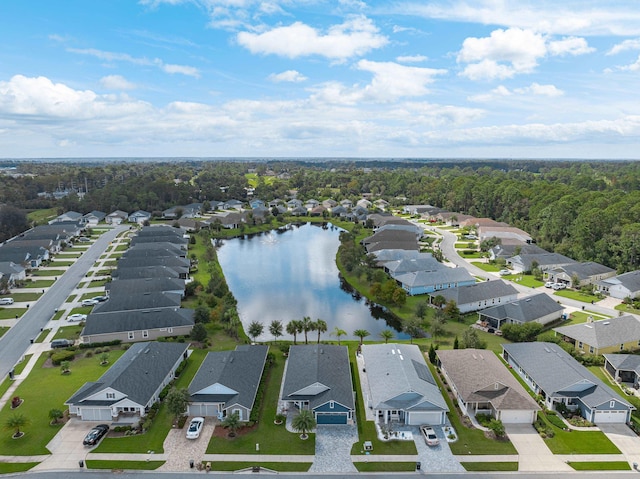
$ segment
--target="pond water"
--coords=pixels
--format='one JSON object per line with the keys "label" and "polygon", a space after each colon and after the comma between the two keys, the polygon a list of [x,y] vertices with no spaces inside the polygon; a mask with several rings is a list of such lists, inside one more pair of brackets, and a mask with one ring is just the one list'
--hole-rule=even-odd
{"label": "pond water", "polygon": [[[225,240],[218,249],[218,258],[230,289],[238,302],[238,311],[245,330],[252,321],[260,321],[264,326],[264,334],[258,339],[262,341],[274,340],[267,328],[272,320],[282,320],[284,330],[288,321],[309,316],[311,320],[322,319],[328,324],[327,332],[322,334],[321,341],[337,340],[329,334],[336,326],[348,333],[340,339],[358,339],[351,333],[360,328],[370,332],[369,340],[380,340],[379,333],[385,329],[394,330],[397,338],[408,339],[407,335],[398,332],[398,323],[383,308],[369,303],[341,280],[335,261],[336,253],[338,249],[340,229],[330,224],[305,223],[266,233]],[[309,332],[309,341],[317,341],[317,332]],[[304,341],[304,334],[298,334],[298,341]],[[293,339],[284,331],[283,339]]]}

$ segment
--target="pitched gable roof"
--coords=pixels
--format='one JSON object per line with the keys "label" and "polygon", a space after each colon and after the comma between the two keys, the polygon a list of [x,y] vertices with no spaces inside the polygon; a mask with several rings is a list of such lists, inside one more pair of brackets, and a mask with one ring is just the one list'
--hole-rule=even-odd
{"label": "pitched gable roof", "polygon": [[640,320],[634,316],[630,315],[625,315],[613,318],[555,328],[553,330],[559,334],[566,336],[599,349],[618,345],[634,341],[636,342],[640,340]]}
{"label": "pitched gable roof", "polygon": [[471,285],[447,289],[436,292],[430,293],[430,296],[442,295],[447,301],[451,300],[455,301],[458,305],[463,304],[467,304],[477,302],[488,299],[513,295],[517,295],[518,292],[512,284],[499,280],[485,281]]}
{"label": "pitched gable roof", "polygon": [[181,308],[173,309],[150,309],[133,311],[129,310],[125,311],[116,311],[98,314],[92,313],[88,315],[81,336],[86,336],[131,331],[138,331],[177,327],[184,326],[193,326],[194,322],[194,310]]}
{"label": "pitched gable roof", "polygon": [[500,320],[510,319],[522,323],[530,322],[553,313],[558,313],[559,318],[564,308],[545,293],[541,293],[520,299],[519,300],[492,307],[482,310],[482,316],[493,318]]}

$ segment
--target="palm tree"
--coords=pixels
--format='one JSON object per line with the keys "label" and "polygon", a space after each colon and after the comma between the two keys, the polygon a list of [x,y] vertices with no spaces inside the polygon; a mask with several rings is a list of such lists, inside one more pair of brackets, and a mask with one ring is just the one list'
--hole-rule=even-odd
{"label": "palm tree", "polygon": [[300,411],[298,415],[293,418],[291,425],[294,430],[301,433],[300,438],[303,439],[307,439],[307,432],[314,429],[317,424],[315,419],[313,415],[310,410],[305,410]]}
{"label": "palm tree", "polygon": [[227,415],[221,424],[224,428],[229,429],[229,437],[235,437],[237,431],[241,424],[238,411],[228,415]]}
{"label": "palm tree", "polygon": [[317,319],[315,323],[315,329],[318,333],[318,338],[317,342],[319,345],[321,334],[327,331],[327,324],[324,320],[320,319]]}
{"label": "palm tree", "polygon": [[48,415],[52,422],[52,423],[57,424],[59,420],[63,418],[64,414],[62,410],[53,408],[49,411]]}
{"label": "palm tree", "polygon": [[353,332],[354,336],[356,336],[360,338],[360,346],[361,346],[365,337],[370,336],[370,332],[369,332],[366,330],[362,329],[358,329]]}
{"label": "palm tree", "polygon": [[29,419],[25,416],[21,414],[15,414],[8,418],[5,424],[5,428],[10,429],[15,429],[13,436],[15,438],[21,437],[24,434],[19,430],[30,423]]}
{"label": "palm tree", "polygon": [[307,316],[302,319],[301,323],[302,331],[304,332],[305,340],[305,344],[308,344],[308,333],[309,331],[313,331],[315,327],[315,323],[310,319],[311,318]]}
{"label": "palm tree", "polygon": [[347,332],[345,330],[341,329],[336,326],[332,332],[331,331],[331,335],[336,336],[339,344],[340,346],[340,337],[342,336],[346,336],[347,334]]}
{"label": "palm tree", "polygon": [[279,320],[274,320],[270,323],[269,328],[269,332],[273,335],[276,342],[277,342],[278,337],[282,336],[283,334],[283,326],[281,321]]}
{"label": "palm tree", "polygon": [[62,361],[60,364],[62,374],[66,374],[66,373],[70,372],[70,361]]}
{"label": "palm tree", "polygon": [[258,321],[252,321],[249,326],[247,331],[253,342],[255,343],[257,337],[261,335],[263,333],[264,327],[262,323]]}
{"label": "palm tree", "polygon": [[387,342],[394,337],[394,333],[390,330],[389,329],[385,329],[379,333],[379,335],[383,340],[384,338],[385,344],[389,343]]}
{"label": "palm tree", "polygon": [[301,320],[292,320],[287,323],[286,329],[287,333],[293,335],[294,341],[294,345],[297,344],[297,334],[301,332],[302,332]]}

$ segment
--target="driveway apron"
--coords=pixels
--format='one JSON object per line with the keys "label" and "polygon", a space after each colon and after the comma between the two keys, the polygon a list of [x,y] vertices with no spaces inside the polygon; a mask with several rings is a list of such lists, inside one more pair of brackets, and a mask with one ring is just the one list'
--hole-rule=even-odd
{"label": "driveway apron", "polygon": [[562,460],[554,456],[532,425],[528,424],[505,424],[505,429],[519,456],[519,471],[545,471],[549,472],[574,471],[571,467]]}
{"label": "driveway apron", "polygon": [[358,441],[358,435],[356,425],[343,426],[333,425],[319,425],[316,429],[316,444],[314,461],[309,471],[313,473],[337,473],[358,472],[351,459],[351,451],[352,445]]}
{"label": "driveway apron", "polygon": [[640,464],[640,438],[625,424],[600,424],[598,427],[614,444],[621,452],[632,466],[633,463]]}

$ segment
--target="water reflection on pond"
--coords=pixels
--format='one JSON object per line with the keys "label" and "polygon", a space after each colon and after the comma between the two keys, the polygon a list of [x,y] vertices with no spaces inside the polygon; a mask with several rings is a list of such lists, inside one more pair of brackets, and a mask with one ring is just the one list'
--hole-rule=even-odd
{"label": "water reflection on pond", "polygon": [[[321,336],[322,340],[336,340],[330,333],[336,327],[348,332],[342,339],[358,339],[351,334],[357,329],[365,329],[371,333],[369,340],[379,340],[379,332],[389,328],[395,331],[398,338],[407,339],[407,335],[397,332],[398,325],[380,306],[371,305],[340,278],[335,262],[336,253],[339,246],[339,229],[330,224],[305,223],[288,228],[251,236],[223,241],[218,250],[218,257],[230,289],[238,302],[238,311],[245,330],[252,321],[262,322],[266,330],[259,340],[273,340],[267,329],[272,320],[281,320],[284,327],[291,320],[308,316],[313,320],[322,319],[327,323],[328,331]],[[317,340],[317,333],[311,332],[308,340]],[[285,332],[284,339],[292,339]]]}

